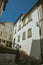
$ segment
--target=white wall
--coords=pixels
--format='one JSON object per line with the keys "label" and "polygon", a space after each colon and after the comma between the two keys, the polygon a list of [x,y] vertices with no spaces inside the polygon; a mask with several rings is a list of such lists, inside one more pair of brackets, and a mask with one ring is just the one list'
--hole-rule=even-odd
{"label": "white wall", "polygon": [[[14,42],[18,44],[21,45],[21,50],[26,51],[28,55],[30,54],[32,45],[32,40],[34,39],[35,40],[40,38],[39,33],[39,29],[36,24],[37,21],[38,23],[38,10],[37,9],[31,14],[32,18],[32,22],[31,20],[27,25],[22,28],[21,29],[20,31],[17,31],[17,33],[13,35],[13,39],[16,38],[16,42]],[[32,37],[28,38],[27,37],[27,32],[29,28],[32,28]],[[22,36],[24,31],[26,32],[26,39],[24,40],[22,40]],[[20,36],[20,42],[17,42],[18,36],[19,34]],[[19,21],[15,24],[17,25],[16,29],[18,30]],[[22,27],[22,21],[20,21],[21,27]],[[14,28],[15,30],[15,27]]]}
{"label": "white wall", "polygon": [[32,14],[32,20],[33,18],[32,23],[32,39],[36,40],[34,39],[40,39],[39,32],[39,27],[37,25],[37,21],[39,24],[38,14],[38,10],[36,9]]}

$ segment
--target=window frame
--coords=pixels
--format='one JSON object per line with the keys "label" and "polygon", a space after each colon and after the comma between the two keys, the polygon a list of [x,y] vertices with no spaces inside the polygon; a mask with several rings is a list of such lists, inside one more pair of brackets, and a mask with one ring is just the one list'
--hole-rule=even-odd
{"label": "window frame", "polygon": [[20,42],[20,35],[18,35],[18,42]]}
{"label": "window frame", "polygon": [[26,32],[23,32],[22,39],[23,40],[25,40],[26,36]]}
{"label": "window frame", "polygon": [[27,36],[28,38],[32,37],[32,28],[29,28],[27,32]]}

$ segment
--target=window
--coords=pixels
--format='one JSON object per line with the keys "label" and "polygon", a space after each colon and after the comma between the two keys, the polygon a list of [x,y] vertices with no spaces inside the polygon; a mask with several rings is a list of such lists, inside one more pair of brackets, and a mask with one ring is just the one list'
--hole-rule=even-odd
{"label": "window", "polygon": [[15,37],[14,39],[14,45],[15,43]]}
{"label": "window", "polygon": [[23,28],[26,24],[25,19],[23,22],[23,26],[22,26]]}
{"label": "window", "polygon": [[9,40],[11,40],[11,34],[9,34]]}
{"label": "window", "polygon": [[4,37],[7,38],[7,32],[5,30]]}
{"label": "window", "polygon": [[5,43],[5,40],[2,40],[3,43]]}
{"label": "window", "polygon": [[25,40],[25,35],[26,35],[24,31],[22,39]]}
{"label": "window", "polygon": [[11,47],[12,46],[12,42],[8,41],[7,42],[6,47]]}
{"label": "window", "polygon": [[21,30],[21,25],[19,25],[19,29],[17,30]]}
{"label": "window", "polygon": [[28,23],[28,16],[26,19],[26,23]]}
{"label": "window", "polygon": [[20,42],[20,35],[18,35],[18,42]]}
{"label": "window", "polygon": [[1,38],[0,41],[1,43]]}
{"label": "window", "polygon": [[15,35],[16,33],[16,28],[15,30]]}
{"label": "window", "polygon": [[0,36],[2,36],[2,32],[0,32]]}
{"label": "window", "polygon": [[28,30],[28,37],[29,39],[32,35],[32,31],[31,28],[29,29]]}
{"label": "window", "polygon": [[27,19],[26,17],[26,21],[27,25],[30,21],[32,21],[31,15],[28,15]]}

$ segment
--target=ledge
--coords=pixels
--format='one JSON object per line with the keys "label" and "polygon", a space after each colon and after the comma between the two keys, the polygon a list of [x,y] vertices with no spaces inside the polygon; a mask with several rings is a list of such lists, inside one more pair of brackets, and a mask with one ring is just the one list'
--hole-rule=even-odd
{"label": "ledge", "polygon": [[0,46],[0,53],[5,53],[12,54],[16,54],[16,50],[12,49],[12,48]]}

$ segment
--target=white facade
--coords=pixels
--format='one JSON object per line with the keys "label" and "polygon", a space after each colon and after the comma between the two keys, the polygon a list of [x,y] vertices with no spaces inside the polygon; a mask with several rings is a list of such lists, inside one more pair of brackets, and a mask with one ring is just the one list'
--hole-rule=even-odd
{"label": "white facade", "polygon": [[[40,58],[40,33],[39,33],[39,27],[37,26],[37,22],[39,24],[39,17],[38,17],[38,13],[39,13],[38,8],[35,9],[30,15],[29,14],[25,17],[25,22],[21,18],[16,23],[14,27],[14,32],[13,32],[13,43],[15,38],[15,44],[19,44],[21,46],[21,50],[26,52],[28,55],[31,55],[31,51],[32,51],[32,45],[34,45],[36,43],[37,45],[34,48],[34,49],[36,48],[36,50],[33,50],[34,51],[33,53],[35,53],[32,56],[33,56],[38,59]],[[32,36],[28,38],[27,36],[28,36],[28,32],[27,33],[28,29],[30,29],[31,28],[31,31],[32,31]],[[25,35],[25,40],[22,40],[22,36],[24,31],[27,34]],[[29,16],[31,15],[32,20],[30,20],[30,22],[28,20],[29,19]],[[23,22],[24,22],[24,24],[28,22],[28,24],[27,24],[24,27],[22,27],[23,26]],[[18,35],[20,35],[20,41],[18,42]],[[19,25],[21,26],[21,30],[18,31]],[[33,41],[35,40],[35,42],[33,43]],[[38,42],[36,42],[36,40],[38,40]],[[15,30],[16,30],[16,33],[15,33]],[[41,5],[40,6],[41,7]],[[37,48],[39,48],[37,49]],[[39,50],[37,51],[37,50]],[[35,55],[36,54],[36,55]]]}

